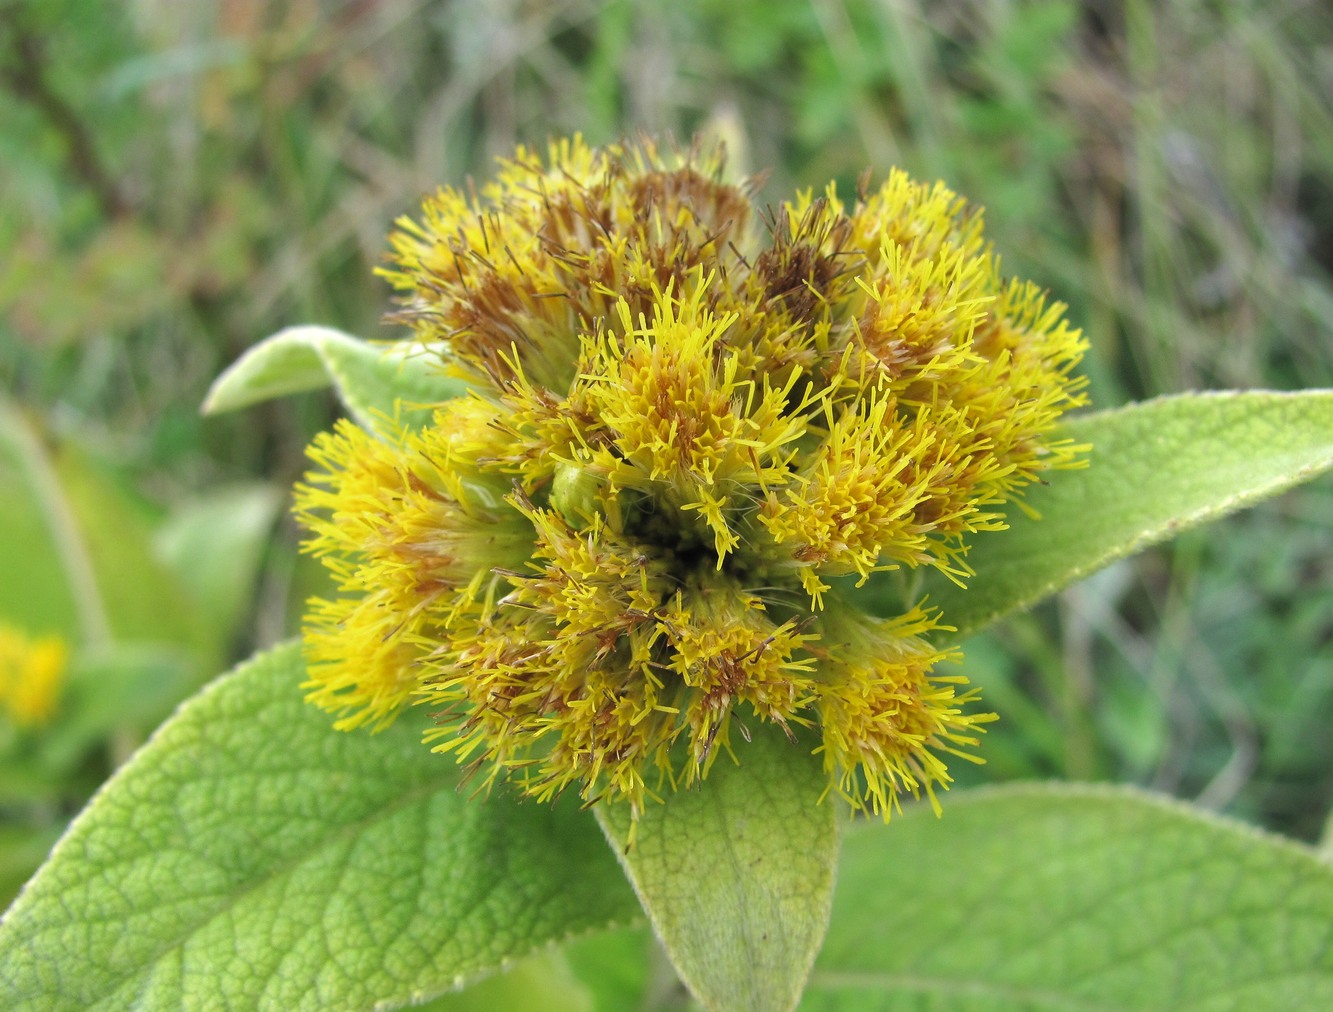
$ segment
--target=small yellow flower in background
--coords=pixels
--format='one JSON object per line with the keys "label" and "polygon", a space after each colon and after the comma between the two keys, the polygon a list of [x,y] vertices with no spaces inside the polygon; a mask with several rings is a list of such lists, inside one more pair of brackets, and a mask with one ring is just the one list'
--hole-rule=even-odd
{"label": "small yellow flower in background", "polygon": [[23,631],[0,621],[0,707],[18,727],[36,727],[47,723],[54,714],[66,673],[68,650],[66,643],[58,636],[31,637]]}
{"label": "small yellow flower in background", "polygon": [[927,565],[965,582],[967,535],[1004,526],[998,509],[1051,468],[1079,466],[1081,449],[1055,432],[1061,414],[1082,402],[1082,337],[1034,284],[1006,279],[982,232],[982,215],[941,184],[921,185],[900,172],[846,204],[832,188],[758,216],[748,187],[726,183],[717,151],[661,152],[650,143],[593,150],[577,140],[554,144],[545,160],[522,149],[479,194],[445,189],[426,200],[422,221],[400,220],[387,277],[403,295],[397,318],[443,352],[443,367],[470,382],[471,396],[439,406],[431,426],[413,433],[388,420],[373,434],[345,422],[310,448],[316,468],[297,489],[297,512],[341,594],[313,604],[305,626],[309,700],[338,716],[337,727],[384,726],[409,704],[422,703],[437,722],[425,737],[436,748],[545,800],[573,786],[585,800],[626,798],[634,807],[703,778],[737,726],[773,722],[795,737],[813,735],[834,790],[856,806],[889,815],[900,797],[949,785],[944,756],[967,757],[990,714],[971,712],[977,696],[929,639],[939,620],[919,607],[894,619],[873,618],[857,608],[857,591],[874,572]]}

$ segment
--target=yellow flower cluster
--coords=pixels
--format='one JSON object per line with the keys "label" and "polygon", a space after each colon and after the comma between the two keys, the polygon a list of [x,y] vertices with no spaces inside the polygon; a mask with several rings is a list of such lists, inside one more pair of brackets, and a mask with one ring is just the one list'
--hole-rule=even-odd
{"label": "yellow flower cluster", "polygon": [[950,782],[941,754],[967,755],[989,714],[970,712],[964,677],[935,670],[953,656],[928,642],[937,620],[919,609],[887,621],[858,610],[855,591],[875,571],[929,565],[964,580],[966,535],[1003,526],[998,508],[1048,469],[1077,465],[1079,449],[1055,433],[1060,414],[1083,400],[1075,368],[1084,342],[1036,286],[1003,278],[977,212],[943,185],[920,185],[899,171],[852,202],[807,193],[757,223],[748,186],[727,183],[720,154],[700,149],[666,154],[648,143],[595,150],[576,140],[554,144],[546,160],[522,149],[479,194],[445,189],[426,201],[422,221],[400,220],[387,277],[403,295],[398,319],[444,353],[444,367],[470,382],[471,396],[439,406],[431,426],[411,432],[389,421],[375,434],[344,424],[311,447],[316,468],[298,489],[297,513],[340,587],[337,599],[314,602],[305,631],[311,701],[339,715],[338,727],[382,726],[412,702],[429,708],[433,746],[544,799],[573,786],[584,799],[625,798],[639,811],[647,799],[703,778],[735,728],[769,721],[821,754],[833,788],[858,806],[889,814],[902,791],[915,794]]}
{"label": "yellow flower cluster", "polygon": [[20,727],[35,727],[44,724],[53,716],[65,675],[68,649],[64,641],[58,636],[33,637],[10,625],[0,622],[0,710],[6,711],[14,724]]}

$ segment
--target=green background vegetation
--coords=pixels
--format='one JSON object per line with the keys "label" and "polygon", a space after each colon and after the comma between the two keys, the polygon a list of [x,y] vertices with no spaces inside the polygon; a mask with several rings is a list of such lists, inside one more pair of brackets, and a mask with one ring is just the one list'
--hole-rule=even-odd
{"label": "green background vegetation", "polygon": [[[0,408],[0,618],[37,632],[66,631],[79,654],[58,727],[0,736],[0,893],[18,885],[86,795],[180,698],[230,661],[292,633],[313,575],[295,560],[296,533],[278,505],[303,466],[302,447],[337,411],[329,396],[309,394],[206,420],[197,411],[211,378],[255,341],[290,323],[318,322],[385,339],[386,286],[373,276],[390,222],[438,184],[488,175],[493,157],[564,132],[606,142],[637,131],[722,134],[743,167],[768,170],[764,201],[835,178],[846,193],[867,166],[879,177],[893,164],[946,182],[982,205],[1007,269],[1050,286],[1093,340],[1086,368],[1098,407],[1187,389],[1333,387],[1333,17],[1320,2],[1104,4],[883,0],[457,0],[220,0],[216,3],[0,0]],[[967,645],[968,670],[1002,718],[985,743],[989,764],[967,780],[1051,778],[1129,781],[1157,788],[1306,839],[1317,837],[1333,794],[1333,488],[1327,479],[1117,566]],[[87,550],[82,569],[46,533],[54,509],[68,514]],[[98,598],[105,622],[74,621],[80,593]]]}

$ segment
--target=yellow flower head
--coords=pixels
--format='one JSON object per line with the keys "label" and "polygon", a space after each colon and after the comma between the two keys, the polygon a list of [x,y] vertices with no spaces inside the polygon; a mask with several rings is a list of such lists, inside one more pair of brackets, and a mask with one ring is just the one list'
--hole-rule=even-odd
{"label": "yellow flower head", "polygon": [[746,186],[726,183],[717,151],[663,152],[649,144],[592,149],[577,140],[553,144],[546,160],[522,149],[480,193],[444,189],[427,200],[421,221],[400,220],[386,276],[402,295],[397,319],[444,352],[442,365],[471,384],[471,396],[438,407],[432,425],[416,433],[390,422],[372,434],[345,423],[310,449],[317,468],[298,489],[297,512],[338,583],[339,597],[313,603],[305,631],[311,701],[339,715],[338,727],[382,726],[413,701],[433,714],[432,747],[544,799],[573,786],[584,799],[627,798],[633,805],[703,778],[735,728],[774,722],[796,740],[813,735],[837,794],[887,816],[899,798],[949,784],[945,755],[967,756],[986,720],[961,674],[937,672],[953,655],[930,645],[935,619],[919,609],[888,621],[858,611],[855,592],[875,571],[928,565],[964,581],[966,536],[1003,526],[999,508],[1050,468],[1078,466],[1080,448],[1057,435],[1059,416],[1082,401],[1081,336],[1035,285],[1003,278],[976,211],[941,184],[921,185],[899,172],[847,205],[832,188],[759,216]]}
{"label": "yellow flower head", "polygon": [[47,723],[54,714],[66,673],[68,646],[59,636],[31,637],[13,626],[0,622],[0,709],[6,711],[14,724],[20,727],[35,727]]}

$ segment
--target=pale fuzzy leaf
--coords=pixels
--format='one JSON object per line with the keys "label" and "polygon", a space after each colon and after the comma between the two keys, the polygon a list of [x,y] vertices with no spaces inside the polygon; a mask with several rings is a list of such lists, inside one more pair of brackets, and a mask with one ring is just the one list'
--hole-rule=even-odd
{"label": "pale fuzzy leaf", "polygon": [[1127,788],[1081,785],[1025,785],[951,795],[942,819],[916,805],[888,825],[864,824],[846,833],[831,927],[801,1008],[820,1012],[950,1010],[1013,1012],[1020,1010],[1272,1010],[1333,1008],[1333,870],[1310,849],[1156,796]]}
{"label": "pale fuzzy leaf", "polygon": [[335,733],[327,716],[301,701],[303,672],[298,647],[284,646],[247,663],[184,706],[90,804],[0,923],[0,1007],[7,1009],[240,1008],[365,1008],[428,996],[565,936],[637,917],[637,905],[590,815],[568,808],[519,803],[502,790],[476,800],[458,789],[457,766],[424,748],[414,712],[380,735]]}
{"label": "pale fuzzy leaf", "polygon": [[678,973],[706,1008],[726,1012],[773,1012],[794,1007],[827,926],[838,850],[838,808],[832,800],[819,801],[829,783],[818,758],[771,727],[756,728],[749,743],[732,734],[737,764],[722,755],[700,788],[667,794],[664,804],[647,804],[630,845],[631,818],[627,805],[598,805],[596,811]]}
{"label": "pale fuzzy leaf", "polygon": [[[925,577],[922,590],[960,636],[987,626],[1009,612],[1029,606],[1118,559],[1288,489],[1333,468],[1333,390],[1292,393],[1265,392],[1185,394],[1076,418],[1066,426],[1069,437],[1093,445],[1088,469],[1049,473],[1048,485],[1030,489],[1024,502],[1041,516],[1034,520],[1015,505],[1007,509],[1009,530],[976,535],[966,561],[976,570],[964,590],[933,573]],[[871,598],[888,610],[902,607],[888,576],[879,578]]]}
{"label": "pale fuzzy leaf", "polygon": [[464,384],[445,375],[438,354],[416,342],[372,343],[329,327],[307,325],[286,328],[252,347],[215,380],[204,401],[203,412],[211,414],[242,408],[265,400],[332,385],[352,417],[366,429],[382,428],[384,418],[397,416],[415,426],[429,420],[430,407],[464,393]]}

